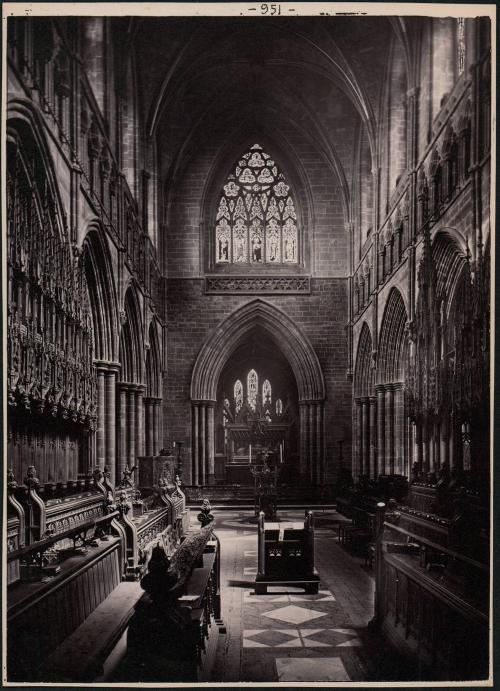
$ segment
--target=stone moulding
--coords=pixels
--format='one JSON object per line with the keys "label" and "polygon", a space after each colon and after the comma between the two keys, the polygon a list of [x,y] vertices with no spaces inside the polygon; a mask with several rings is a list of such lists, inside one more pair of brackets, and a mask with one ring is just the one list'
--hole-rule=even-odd
{"label": "stone moulding", "polygon": [[205,276],[205,293],[210,294],[225,294],[229,293],[236,294],[309,294],[311,291],[311,285],[310,276],[276,276],[252,277],[215,276]]}

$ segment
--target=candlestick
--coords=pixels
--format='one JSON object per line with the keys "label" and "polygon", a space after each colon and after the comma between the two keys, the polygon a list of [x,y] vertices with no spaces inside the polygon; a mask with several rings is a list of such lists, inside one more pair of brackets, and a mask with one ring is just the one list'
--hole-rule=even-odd
{"label": "candlestick", "polygon": [[280,446],[280,463],[283,463],[283,444],[281,441]]}
{"label": "candlestick", "polygon": [[252,447],[250,443],[249,445],[249,462],[251,465],[252,461]]}

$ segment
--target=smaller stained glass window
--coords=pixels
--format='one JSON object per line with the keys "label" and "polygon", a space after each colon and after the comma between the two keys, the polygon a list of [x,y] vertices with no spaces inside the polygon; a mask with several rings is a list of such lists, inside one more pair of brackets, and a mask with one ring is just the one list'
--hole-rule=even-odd
{"label": "smaller stained glass window", "polygon": [[234,387],[234,392],[235,408],[237,414],[241,408],[243,404],[243,386],[241,380],[236,380]]}
{"label": "smaller stained glass window", "polygon": [[251,369],[249,372],[247,378],[247,398],[249,406],[255,411],[257,401],[258,389],[258,376],[255,370]]}
{"label": "smaller stained glass window", "polygon": [[271,404],[272,400],[271,395],[272,397],[272,391],[270,382],[266,379],[263,383],[262,390],[262,401],[264,406],[269,405]]}
{"label": "smaller stained glass window", "polygon": [[275,406],[276,413],[277,415],[281,415],[283,411],[283,404],[281,399],[279,397],[276,401]]}
{"label": "smaller stained glass window", "polygon": [[457,51],[458,73],[460,75],[464,72],[465,66],[465,22],[464,18],[457,18]]}

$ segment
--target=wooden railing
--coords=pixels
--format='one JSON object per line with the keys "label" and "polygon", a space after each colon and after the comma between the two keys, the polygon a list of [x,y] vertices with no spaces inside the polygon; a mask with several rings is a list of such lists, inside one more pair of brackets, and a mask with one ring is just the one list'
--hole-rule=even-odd
{"label": "wooden railing", "polygon": [[422,527],[419,522],[403,527],[399,525],[399,512],[395,511],[385,514],[385,504],[378,504],[379,525],[376,547],[376,611],[374,621],[393,644],[413,660],[416,680],[462,681],[484,679],[488,675],[489,586],[489,566],[480,562],[444,545],[441,541],[430,540],[422,534]]}

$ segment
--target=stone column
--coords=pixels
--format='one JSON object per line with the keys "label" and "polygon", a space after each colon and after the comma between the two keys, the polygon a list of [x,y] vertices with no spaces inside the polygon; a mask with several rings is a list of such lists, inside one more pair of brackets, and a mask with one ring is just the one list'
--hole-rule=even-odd
{"label": "stone column", "polygon": [[157,433],[157,441],[156,454],[164,445],[164,435],[163,430],[164,430],[163,407],[163,399],[158,397],[156,406],[157,414],[157,427],[156,425]]}
{"label": "stone column", "polygon": [[152,405],[153,429],[153,454],[154,456],[158,455],[160,450],[163,446],[163,438],[161,434],[162,425],[161,424],[161,417],[162,407],[161,409],[162,399],[154,398]]}
{"label": "stone column", "polygon": [[144,398],[144,407],[146,447],[146,456],[153,456],[154,441],[155,409],[154,401],[150,398]]}
{"label": "stone column", "polygon": [[105,419],[105,370],[98,366],[97,369],[97,403],[98,407],[97,416],[96,447],[97,464],[99,468],[103,469],[105,465],[106,450],[105,427],[106,426]]}
{"label": "stone column", "polygon": [[323,430],[323,402],[316,403],[316,441],[317,463],[317,482],[323,485],[325,481],[325,474],[323,448],[324,443]]}
{"label": "stone column", "polygon": [[143,398],[144,386],[138,385],[135,392],[136,417],[135,452],[136,458],[144,455],[144,432],[143,417],[144,413],[143,408]]}
{"label": "stone column", "polygon": [[398,474],[403,474],[404,444],[404,413],[403,386],[401,381],[393,385],[394,391],[394,426],[395,448],[395,472]]}
{"label": "stone column", "polygon": [[362,404],[361,399],[356,399],[356,422],[357,444],[357,452],[356,475],[358,477],[363,474],[363,425]]}
{"label": "stone column", "polygon": [[199,416],[199,405],[197,402],[193,402],[192,409],[192,430],[193,434],[192,441],[192,461],[191,465],[192,471],[192,476],[191,481],[192,485],[198,485],[198,467],[199,445],[199,424],[198,420]]}
{"label": "stone column", "polygon": [[385,474],[386,464],[386,438],[385,415],[385,389],[383,385],[379,385],[376,387],[377,397],[377,473],[377,477],[380,475]]}
{"label": "stone column", "polygon": [[123,383],[117,383],[118,397],[118,405],[117,418],[118,436],[117,459],[117,476],[119,482],[121,479],[128,455],[127,442],[127,385]]}
{"label": "stone column", "polygon": [[300,402],[299,407],[299,426],[300,430],[299,447],[300,452],[299,461],[299,470],[301,478],[305,478],[307,475],[307,452],[308,448],[307,433],[307,404],[303,402]]}
{"label": "stone column", "polygon": [[107,465],[110,471],[110,481],[113,486],[116,484],[116,412],[115,407],[116,385],[116,370],[111,369],[106,372],[105,381],[105,414],[106,460],[105,465]]}
{"label": "stone column", "polygon": [[369,400],[370,438],[369,474],[370,478],[375,479],[377,476],[377,460],[376,456],[377,448],[376,446],[377,442],[376,436],[377,412],[377,399],[375,396],[371,396]]}
{"label": "stone column", "polygon": [[309,479],[312,484],[314,484],[315,480],[315,428],[314,405],[310,403],[308,405],[309,431]]}
{"label": "stone column", "polygon": [[199,446],[198,469],[198,480],[200,485],[205,484],[205,469],[206,447],[206,406],[204,402],[201,402],[199,408]]}
{"label": "stone column", "polygon": [[386,471],[390,474],[394,474],[395,466],[394,425],[394,388],[392,384],[386,385],[386,428],[387,432],[386,443],[388,467],[386,467]]}
{"label": "stone column", "polygon": [[209,401],[206,408],[207,414],[207,423],[206,421],[207,429],[207,480],[208,484],[215,484],[215,476],[214,445],[215,447],[214,438],[214,410],[215,402]]}
{"label": "stone column", "polygon": [[370,408],[369,399],[366,397],[362,399],[363,423],[363,469],[362,474],[369,476],[370,474]]}
{"label": "stone column", "polygon": [[132,467],[135,463],[135,433],[136,429],[135,414],[136,410],[135,397],[135,384],[130,384],[127,391],[127,417],[128,439],[128,456],[127,461],[129,466]]}

